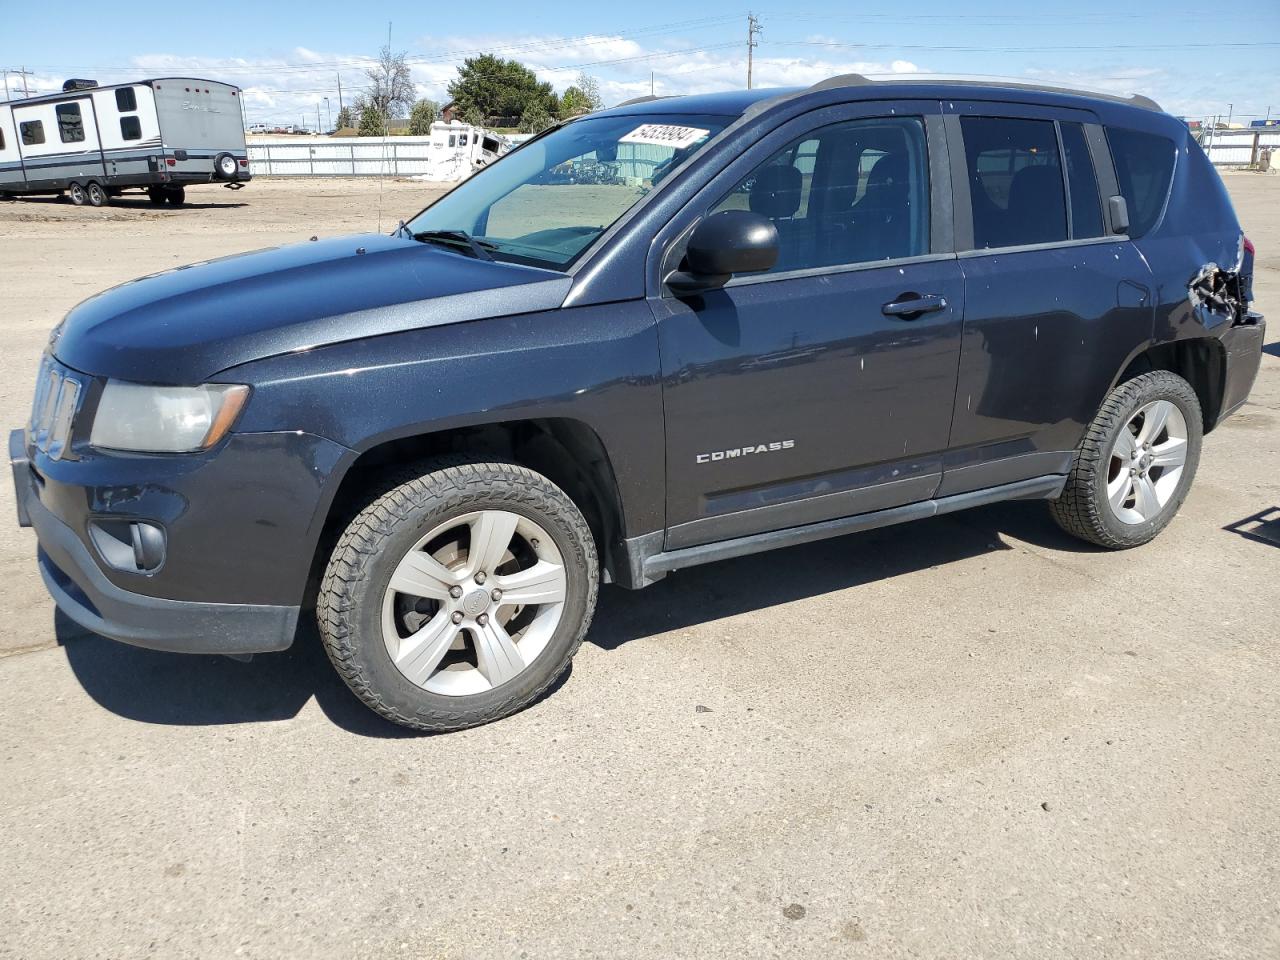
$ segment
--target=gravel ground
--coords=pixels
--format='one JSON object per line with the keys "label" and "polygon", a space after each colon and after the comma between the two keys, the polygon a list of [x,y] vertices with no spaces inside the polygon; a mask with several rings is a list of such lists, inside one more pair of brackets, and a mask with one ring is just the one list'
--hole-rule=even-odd
{"label": "gravel ground", "polygon": [[[87,635],[55,614],[34,570],[32,532],[15,528],[11,487],[0,483],[0,684],[0,957],[794,957],[1259,958],[1280,956],[1279,548],[1223,529],[1280,503],[1280,177],[1234,175],[1227,182],[1259,254],[1258,307],[1276,318],[1252,402],[1206,441],[1198,480],[1178,520],[1152,545],[1122,554],[1094,552],[1058,533],[1041,503],[1008,504],[682,572],[639,594],[610,587],[569,679],[550,696],[511,720],[451,736],[412,737],[368,714],[336,679],[310,636],[289,652],[244,662],[143,652]],[[78,299],[147,271],[286,241],[377,227],[377,184],[257,181],[244,191],[191,190],[191,209],[154,211],[142,201],[95,212],[49,202],[0,203],[4,266],[0,278],[0,423],[18,426],[26,416],[37,358],[49,329]],[[420,183],[382,185],[383,229],[431,196]]]}

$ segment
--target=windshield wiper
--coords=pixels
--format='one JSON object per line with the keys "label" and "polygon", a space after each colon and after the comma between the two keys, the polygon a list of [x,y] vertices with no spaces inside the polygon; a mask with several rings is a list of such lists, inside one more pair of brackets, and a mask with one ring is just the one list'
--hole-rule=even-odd
{"label": "windshield wiper", "polygon": [[440,244],[455,248],[459,246],[468,248],[476,258],[491,261],[495,259],[488,251],[492,249],[497,249],[497,245],[489,241],[475,238],[465,231],[458,229],[441,229],[416,232],[412,234],[413,239],[422,242]]}

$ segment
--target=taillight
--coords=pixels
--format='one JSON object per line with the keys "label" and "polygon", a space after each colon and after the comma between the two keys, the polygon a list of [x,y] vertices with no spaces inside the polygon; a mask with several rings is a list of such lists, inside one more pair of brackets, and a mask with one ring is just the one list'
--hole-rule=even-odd
{"label": "taillight", "polygon": [[1256,255],[1256,250],[1254,245],[1247,236],[1243,236],[1243,248],[1248,254],[1252,256]]}
{"label": "taillight", "polygon": [[172,166],[176,166],[177,160],[174,158],[166,158],[167,165]]}

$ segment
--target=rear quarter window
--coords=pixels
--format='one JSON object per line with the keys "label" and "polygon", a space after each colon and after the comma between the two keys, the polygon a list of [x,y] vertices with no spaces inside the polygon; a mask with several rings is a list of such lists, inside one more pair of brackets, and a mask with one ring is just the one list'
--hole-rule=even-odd
{"label": "rear quarter window", "polygon": [[1130,222],[1129,236],[1136,238],[1148,232],[1160,218],[1169,193],[1177,151],[1174,141],[1158,135],[1119,128],[1107,127],[1106,132],[1120,189],[1126,201]]}

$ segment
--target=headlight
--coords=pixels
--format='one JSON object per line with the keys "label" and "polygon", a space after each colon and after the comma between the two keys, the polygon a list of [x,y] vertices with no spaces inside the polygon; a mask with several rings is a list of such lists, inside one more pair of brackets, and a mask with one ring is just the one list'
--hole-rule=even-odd
{"label": "headlight", "polygon": [[99,448],[140,452],[180,453],[204,450],[215,444],[228,432],[249,395],[249,386],[230,384],[211,384],[195,387],[152,386],[111,380],[107,383],[99,401],[90,436],[90,444]]}

